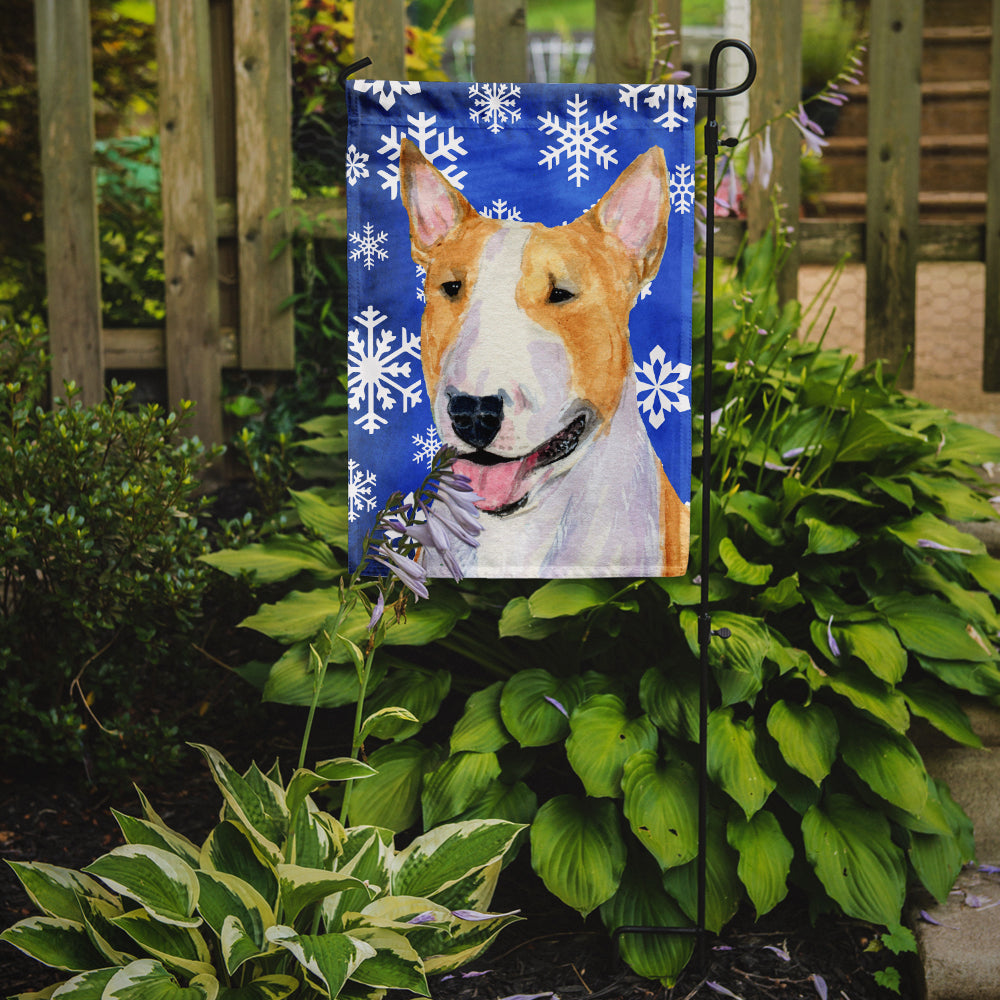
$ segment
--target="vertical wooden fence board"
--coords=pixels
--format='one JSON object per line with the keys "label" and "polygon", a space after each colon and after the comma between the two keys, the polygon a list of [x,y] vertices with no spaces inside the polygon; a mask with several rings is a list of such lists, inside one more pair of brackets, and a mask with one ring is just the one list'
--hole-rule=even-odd
{"label": "vertical wooden fence board", "polygon": [[44,221],[50,350],[52,355],[52,394],[63,395],[63,381],[74,380],[81,389],[80,399],[86,404],[98,403],[103,397],[103,356],[101,338],[100,274],[94,158],[94,133],[92,95],[91,37],[88,0],[35,0],[42,167],[44,187]]}
{"label": "vertical wooden fence board", "polygon": [[527,76],[527,42],[524,0],[474,0],[474,22],[475,54],[474,71],[476,82],[523,82]]}
{"label": "vertical wooden fence board", "polygon": [[386,80],[401,80],[406,78],[405,59],[405,29],[406,25],[405,0],[355,0],[355,58],[369,57],[374,64],[357,74],[358,78],[376,78]]}
{"label": "vertical wooden fence board", "polygon": [[916,308],[916,271],[918,239],[922,29],[923,0],[872,0],[870,12],[869,109],[867,171],[866,256],[867,278],[865,360],[885,359],[893,371],[900,369],[900,388],[913,387]]}
{"label": "vertical wooden fence board", "polygon": [[162,192],[164,223],[164,265],[166,281],[166,342],[168,395],[171,405],[185,398],[198,404],[191,430],[204,441],[218,444],[222,439],[219,339],[218,267],[208,0],[161,0],[157,5],[157,52],[159,84]]}
{"label": "vertical wooden fence board", "polygon": [[775,218],[774,203],[780,205],[780,225],[791,229],[793,244],[777,277],[778,294],[782,302],[797,298],[800,255],[799,245],[800,164],[802,137],[794,123],[781,116],[790,109],[796,108],[801,98],[801,62],[802,6],[799,0],[761,0],[751,5],[751,43],[755,51],[758,68],[756,80],[749,92],[750,132],[754,133],[772,119],[771,132],[774,166],[766,189],[757,177],[747,194],[748,235],[752,241],[762,237]]}
{"label": "vertical wooden fence board", "polygon": [[597,83],[641,83],[646,81],[649,68],[651,4],[656,0],[595,0],[594,59]]}
{"label": "vertical wooden fence board", "polygon": [[660,34],[655,56],[657,63],[668,56],[674,70],[682,70],[683,51],[682,46],[682,0],[652,0],[651,16],[655,19],[658,31],[667,26],[675,34],[669,35]]}
{"label": "vertical wooden fence board", "polygon": [[992,19],[991,63],[986,232],[985,258],[986,262],[986,289],[983,370],[983,390],[991,392],[1000,391],[1000,0],[993,0]]}
{"label": "vertical wooden fence board", "polygon": [[287,0],[237,0],[234,6],[234,60],[236,89],[237,215],[240,302],[239,345],[241,367],[248,369],[294,369],[293,312],[282,304],[291,296],[293,278],[288,211],[291,201],[291,136],[290,9]]}

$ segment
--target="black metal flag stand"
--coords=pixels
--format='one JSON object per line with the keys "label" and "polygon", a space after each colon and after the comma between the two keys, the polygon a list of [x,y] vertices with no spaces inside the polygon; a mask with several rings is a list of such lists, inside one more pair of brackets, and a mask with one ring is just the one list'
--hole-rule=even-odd
{"label": "black metal flag stand", "polygon": [[[756,76],[756,58],[749,44],[735,39],[723,39],[714,46],[709,59],[708,88],[698,88],[697,97],[707,99],[707,119],[704,132],[707,167],[705,256],[706,264],[704,347],[703,434],[701,492],[702,504],[699,625],[698,632],[700,659],[699,732],[699,775],[697,885],[697,919],[694,927],[672,927],[645,925],[624,925],[613,931],[613,940],[617,943],[623,934],[696,934],[698,962],[703,971],[706,966],[706,926],[708,778],[707,773],[707,725],[709,694],[709,648],[712,637],[728,638],[729,629],[712,630],[709,607],[710,539],[711,412],[712,376],[715,201],[715,168],[720,146],[735,146],[738,140],[734,138],[720,139],[716,111],[716,99],[739,95],[749,89]],[[718,62],[721,54],[727,47],[741,50],[747,59],[748,70],[744,81],[734,88],[717,88]],[[339,71],[338,82],[345,90],[347,77],[371,64],[371,59],[364,57]]]}

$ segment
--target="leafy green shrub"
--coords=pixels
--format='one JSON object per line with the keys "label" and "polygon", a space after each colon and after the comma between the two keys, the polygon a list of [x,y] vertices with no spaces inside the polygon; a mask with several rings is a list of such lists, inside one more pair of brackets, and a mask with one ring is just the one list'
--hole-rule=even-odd
{"label": "leafy green shrub", "polygon": [[[156,406],[129,409],[130,386],[113,385],[105,403],[83,407],[75,387],[67,385],[67,399],[46,410],[38,404],[44,395],[46,358],[40,351],[41,326],[0,323],[0,588],[0,670],[3,676],[0,715],[0,736],[5,758],[60,763],[82,758],[98,770],[115,770],[152,753],[176,753],[176,731],[156,713],[151,677],[165,683],[192,662],[185,639],[196,626],[208,574],[196,558],[207,550],[206,533],[197,520],[205,502],[193,498],[208,455],[204,446],[184,433],[187,404],[179,415],[165,414]],[[145,705],[132,704],[142,691],[148,696]]]}
{"label": "leafy green shrub", "polygon": [[[765,914],[795,886],[807,894],[816,913],[831,909],[884,926],[905,942],[900,916],[907,885],[916,881],[943,899],[973,851],[970,822],[942,785],[928,776],[908,732],[913,717],[921,717],[964,746],[980,744],[956,696],[999,696],[1000,562],[952,522],[996,517],[982,489],[977,464],[1000,459],[1000,441],[896,390],[877,363],[855,370],[852,358],[795,337],[805,321],[796,302],[779,309],[773,282],[781,251],[768,239],[745,250],[739,265],[716,289],[710,576],[712,625],[732,632],[710,644],[708,886],[706,925],[717,932],[745,902]],[[609,929],[636,924],[685,925],[696,920],[697,797],[700,579],[688,577],[659,580],[554,580],[545,584],[466,582],[455,596],[418,605],[395,635],[401,644],[427,642],[449,671],[396,662],[372,682],[369,701],[404,707],[426,727],[451,687],[472,691],[443,751],[419,738],[421,724],[400,724],[367,758],[380,772],[351,796],[351,820],[399,830],[485,816],[530,822],[532,863],[551,892],[584,915],[597,909]],[[296,589],[245,622],[289,645],[279,663],[255,671],[267,699],[305,704],[312,691],[307,646],[335,602],[347,509],[332,531],[317,492],[292,495],[308,540],[289,530],[227,560]],[[626,935],[621,950],[636,972],[670,982],[692,953],[690,937]],[[346,652],[341,667],[331,666],[322,694],[328,705],[348,704],[358,687]],[[317,441],[331,453],[340,451],[339,425],[330,418]],[[704,372],[696,367],[693,409],[699,414]],[[692,524],[699,531],[702,498],[695,482]],[[700,566],[702,538],[692,538],[692,567]]]}
{"label": "leafy green shrub", "polygon": [[77,974],[59,988],[60,997],[184,997],[225,1000],[296,997],[380,997],[395,987],[429,997],[426,975],[453,970],[478,956],[516,913],[487,913],[503,859],[522,828],[502,821],[448,824],[397,850],[390,831],[370,826],[345,827],[314,804],[311,794],[330,782],[370,778],[372,767],[346,757],[298,769],[285,786],[276,767],[264,774],[255,764],[241,776],[217,751],[201,746],[225,803],[220,820],[200,847],[166,825],[140,793],[144,819],[115,814],[127,842],[79,872],[46,864],[13,862],[11,866],[42,915],[25,919],[4,931],[0,938],[55,969]]}

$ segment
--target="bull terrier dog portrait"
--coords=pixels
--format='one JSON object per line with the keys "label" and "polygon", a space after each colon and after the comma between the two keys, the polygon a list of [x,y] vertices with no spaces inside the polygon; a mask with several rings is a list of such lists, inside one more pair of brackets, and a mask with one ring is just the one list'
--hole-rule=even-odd
{"label": "bull terrier dog portrait", "polygon": [[[465,573],[479,577],[607,575],[610,566],[620,575],[678,575],[686,571],[690,510],[672,486],[649,439],[637,405],[637,383],[628,330],[630,313],[641,292],[655,278],[666,246],[670,206],[667,169],[662,149],[654,145],[628,165],[594,206],[572,221],[559,226],[482,216],[410,140],[403,138],[400,151],[400,196],[409,218],[412,259],[426,271],[420,345],[424,382],[440,441],[458,451],[453,470],[470,479],[483,528],[477,549],[470,546],[458,557]],[[430,575],[444,575],[443,569],[427,560]]]}

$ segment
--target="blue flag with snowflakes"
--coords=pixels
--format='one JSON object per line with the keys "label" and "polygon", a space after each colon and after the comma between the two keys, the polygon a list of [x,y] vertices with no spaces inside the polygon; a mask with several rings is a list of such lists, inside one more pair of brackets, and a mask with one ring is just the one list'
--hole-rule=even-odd
{"label": "blue flag with snowflakes", "polygon": [[[348,343],[350,564],[353,570],[364,557],[363,541],[391,494],[417,491],[442,445],[455,449],[454,471],[466,477],[476,494],[482,530],[476,547],[451,533],[452,552],[465,575],[483,577],[671,576],[687,572],[691,453],[690,405],[695,90],[671,85],[469,84],[352,80],[348,83],[347,220],[349,291]],[[447,574],[430,547],[423,554],[428,576]],[[433,517],[451,523],[448,508],[437,500]]]}

